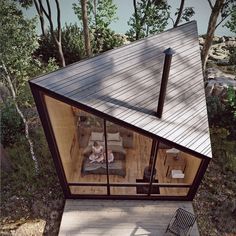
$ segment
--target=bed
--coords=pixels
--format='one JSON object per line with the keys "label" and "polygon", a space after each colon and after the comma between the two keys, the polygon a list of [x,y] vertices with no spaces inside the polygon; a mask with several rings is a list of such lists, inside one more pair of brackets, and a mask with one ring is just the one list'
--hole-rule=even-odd
{"label": "bed", "polygon": [[[111,175],[116,175],[120,176],[125,177],[126,173],[126,152],[123,146],[123,142],[122,138],[119,133],[115,133],[113,134],[108,134],[107,137],[108,142],[107,140],[108,149],[111,150],[114,156],[114,161],[108,164],[108,173]],[[101,163],[95,162],[91,163],[89,159],[89,157],[92,152],[92,146],[95,140],[97,142],[104,147],[105,145],[103,133],[100,133],[92,132],[90,137],[89,139],[88,146],[84,149],[83,154],[83,159],[81,171],[82,176],[92,174],[106,175],[107,174],[106,167],[106,162]]]}

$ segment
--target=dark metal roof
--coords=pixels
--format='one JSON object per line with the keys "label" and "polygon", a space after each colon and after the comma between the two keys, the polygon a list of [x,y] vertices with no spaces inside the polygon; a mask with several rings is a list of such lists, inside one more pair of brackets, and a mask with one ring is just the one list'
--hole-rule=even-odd
{"label": "dark metal roof", "polygon": [[[156,35],[107,52],[100,55],[74,64],[49,74],[44,75],[33,80],[30,82],[45,89],[103,113],[115,119],[129,124],[177,145],[206,157],[212,157],[206,104],[198,39],[197,26],[195,21],[194,21]],[[163,112],[161,119],[157,118],[155,114],[157,108],[164,58],[163,51],[170,47],[176,52],[173,56],[172,62]]]}

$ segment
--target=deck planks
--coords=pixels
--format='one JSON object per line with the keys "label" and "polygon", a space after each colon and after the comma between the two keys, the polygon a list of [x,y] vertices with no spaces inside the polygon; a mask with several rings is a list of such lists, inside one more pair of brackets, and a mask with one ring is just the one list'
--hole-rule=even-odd
{"label": "deck planks", "polygon": [[[104,200],[66,200],[65,206],[60,227],[59,236],[79,235],[90,236],[120,236],[153,235],[151,236],[170,235],[165,233],[166,228],[170,220],[176,209],[180,207],[193,213],[193,208],[191,202],[148,201],[138,200],[133,201],[129,200],[128,201]],[[196,222],[191,232],[191,236],[199,236],[197,225]]]}

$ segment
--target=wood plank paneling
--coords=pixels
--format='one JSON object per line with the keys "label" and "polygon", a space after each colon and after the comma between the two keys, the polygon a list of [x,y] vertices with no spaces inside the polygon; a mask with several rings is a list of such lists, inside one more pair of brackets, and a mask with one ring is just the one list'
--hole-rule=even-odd
{"label": "wood plank paneling", "polygon": [[[124,235],[122,236],[141,235],[145,236],[152,235],[158,236],[161,235],[172,235],[164,233],[176,209],[182,208],[193,213],[192,202],[146,201],[137,201],[139,200],[132,201],[98,200],[66,200],[59,233],[60,236],[72,235],[97,236],[99,235],[104,236],[117,236]],[[191,232],[191,236],[199,236],[197,225],[196,222]]]}

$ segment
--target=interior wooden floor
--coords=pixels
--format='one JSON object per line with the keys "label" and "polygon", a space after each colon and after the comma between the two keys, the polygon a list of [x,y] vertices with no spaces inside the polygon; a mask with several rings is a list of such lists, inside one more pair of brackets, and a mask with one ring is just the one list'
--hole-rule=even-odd
{"label": "interior wooden floor", "polygon": [[[134,147],[126,150],[127,151],[126,158],[126,176],[122,177],[117,175],[110,175],[109,178],[110,183],[136,183],[136,179],[143,179],[143,172],[145,167],[148,166],[150,156],[150,152],[152,140],[147,138],[144,136],[134,133]],[[77,183],[83,182],[100,183],[107,183],[107,176],[102,174],[96,175],[92,174],[83,176],[81,174],[81,167],[83,158],[82,154],[83,150],[81,148],[74,164],[73,172],[70,177],[70,182]],[[164,164],[165,150],[163,149],[159,149],[156,165],[157,173],[157,178],[159,183],[186,183],[186,179],[173,179],[169,176],[166,177],[167,168]],[[107,194],[107,186],[71,186],[70,189],[72,194]],[[174,188],[160,187],[160,195],[166,195],[185,196],[188,192],[189,188]],[[110,187],[110,191],[112,195],[136,195],[136,187]]]}

